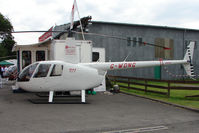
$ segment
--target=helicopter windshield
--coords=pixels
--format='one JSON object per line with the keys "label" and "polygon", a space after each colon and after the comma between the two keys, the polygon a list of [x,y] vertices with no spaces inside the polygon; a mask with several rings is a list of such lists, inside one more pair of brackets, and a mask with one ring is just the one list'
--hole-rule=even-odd
{"label": "helicopter windshield", "polygon": [[40,64],[37,70],[34,75],[34,78],[37,78],[46,77],[50,68],[51,64]]}
{"label": "helicopter windshield", "polygon": [[29,81],[36,68],[38,64],[39,63],[34,63],[36,64],[33,64],[25,68],[19,76],[17,81]]}

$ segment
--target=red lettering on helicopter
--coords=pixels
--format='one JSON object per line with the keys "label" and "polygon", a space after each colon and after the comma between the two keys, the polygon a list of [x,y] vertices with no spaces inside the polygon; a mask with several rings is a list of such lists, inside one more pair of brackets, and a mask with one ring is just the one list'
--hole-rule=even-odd
{"label": "red lettering on helicopter", "polygon": [[113,69],[117,69],[117,68],[121,69],[130,68],[135,68],[136,63],[135,62],[133,63],[119,63],[118,65],[112,64],[110,66],[111,71]]}
{"label": "red lettering on helicopter", "polygon": [[123,64],[122,62],[121,65],[120,63],[118,68],[122,68]]}
{"label": "red lettering on helicopter", "polygon": [[132,68],[135,68],[136,63],[132,63]]}
{"label": "red lettering on helicopter", "polygon": [[132,67],[132,63],[128,63],[128,68],[131,68]]}
{"label": "red lettering on helicopter", "polygon": [[123,68],[127,68],[127,64],[126,62],[123,66]]}
{"label": "red lettering on helicopter", "polygon": [[76,72],[76,68],[69,68],[69,72],[73,73]]}
{"label": "red lettering on helicopter", "polygon": [[165,63],[166,65],[173,64],[171,62],[167,62]]}
{"label": "red lettering on helicopter", "polygon": [[110,67],[111,71],[114,67],[114,64],[111,64]]}

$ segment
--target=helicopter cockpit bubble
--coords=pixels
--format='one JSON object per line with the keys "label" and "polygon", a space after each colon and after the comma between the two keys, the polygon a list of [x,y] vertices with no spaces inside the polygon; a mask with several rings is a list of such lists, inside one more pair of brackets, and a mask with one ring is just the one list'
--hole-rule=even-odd
{"label": "helicopter cockpit bubble", "polygon": [[27,66],[19,75],[17,80],[18,82],[22,82],[29,81],[32,76],[32,75],[34,72],[36,68],[39,63],[34,63],[34,64]]}

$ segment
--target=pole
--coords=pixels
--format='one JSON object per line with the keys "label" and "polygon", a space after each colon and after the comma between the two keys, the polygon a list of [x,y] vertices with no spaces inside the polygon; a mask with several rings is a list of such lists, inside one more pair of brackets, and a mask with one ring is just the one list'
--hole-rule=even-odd
{"label": "pole", "polygon": [[83,29],[80,16],[78,9],[77,3],[76,2],[77,11],[79,19],[81,29],[82,35],[83,40],[85,40],[84,33],[83,34]]}

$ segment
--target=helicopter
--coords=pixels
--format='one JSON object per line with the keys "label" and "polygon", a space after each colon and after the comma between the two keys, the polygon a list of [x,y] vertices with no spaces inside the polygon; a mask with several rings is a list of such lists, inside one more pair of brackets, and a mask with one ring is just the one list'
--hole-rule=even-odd
{"label": "helicopter", "polygon": [[[49,96],[48,101],[49,103],[53,102],[53,98],[54,92],[59,91],[64,91],[85,90],[100,86],[103,80],[103,78],[106,74],[109,69],[111,71],[116,70],[133,69],[140,68],[158,66],[179,64],[183,64],[184,67],[187,74],[192,78],[194,77],[192,61],[194,49],[195,42],[189,42],[191,43],[187,46],[187,50],[185,54],[184,59],[180,60],[170,60],[148,61],[131,61],[125,62],[127,61],[121,62],[103,62],[83,63],[79,63],[75,64],[57,60],[51,61],[44,61],[36,62],[24,68],[19,75],[17,79],[16,84],[21,88],[27,91],[34,92],[49,92]],[[85,94],[83,94],[82,102],[85,102]]]}

